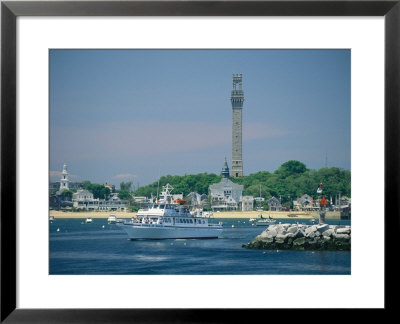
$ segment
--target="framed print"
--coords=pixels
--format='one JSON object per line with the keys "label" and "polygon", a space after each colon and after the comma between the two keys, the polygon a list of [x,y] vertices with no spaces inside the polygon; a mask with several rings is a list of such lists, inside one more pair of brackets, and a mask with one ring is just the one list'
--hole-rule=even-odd
{"label": "framed print", "polygon": [[[263,1],[89,1],[3,1],[1,6],[2,44],[1,158],[1,320],[7,322],[166,322],[233,321],[235,313],[273,309],[326,308],[363,308],[392,309],[393,302],[389,296],[397,280],[390,265],[398,229],[398,141],[400,4],[396,1]],[[295,287],[302,287],[302,298],[285,298]],[[311,299],[329,289],[324,298]]]}

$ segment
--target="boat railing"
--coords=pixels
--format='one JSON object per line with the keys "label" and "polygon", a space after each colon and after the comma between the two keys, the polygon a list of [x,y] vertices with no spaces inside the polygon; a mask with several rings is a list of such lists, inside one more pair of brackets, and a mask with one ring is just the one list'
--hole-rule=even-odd
{"label": "boat railing", "polygon": [[[144,223],[128,221],[126,221],[122,224],[127,225],[133,225],[137,227],[208,227],[220,227],[223,225],[219,224],[179,224],[171,225],[173,224],[159,223]],[[198,226],[201,225],[203,226]]]}

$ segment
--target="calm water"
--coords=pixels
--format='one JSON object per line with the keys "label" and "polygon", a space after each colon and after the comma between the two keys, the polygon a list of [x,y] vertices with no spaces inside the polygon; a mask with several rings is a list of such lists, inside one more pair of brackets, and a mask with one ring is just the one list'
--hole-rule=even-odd
{"label": "calm water", "polygon": [[[247,243],[266,228],[261,226],[252,226],[247,219],[213,219],[212,222],[224,221],[224,231],[222,237],[218,239],[200,240],[184,240],[132,241],[128,240],[125,232],[116,225],[107,225],[107,219],[93,219],[93,223],[87,225],[83,219],[58,219],[49,223],[50,241],[49,274],[102,274],[106,275],[129,274],[188,274],[192,275],[235,274],[312,274],[350,274],[351,268],[351,252],[314,251],[278,251],[250,250],[242,248],[242,244]],[[280,220],[284,223],[297,222],[294,220]],[[341,221],[340,224],[349,225],[350,221]],[[328,221],[329,224],[339,224],[338,221]],[[308,220],[299,223],[311,224]]]}

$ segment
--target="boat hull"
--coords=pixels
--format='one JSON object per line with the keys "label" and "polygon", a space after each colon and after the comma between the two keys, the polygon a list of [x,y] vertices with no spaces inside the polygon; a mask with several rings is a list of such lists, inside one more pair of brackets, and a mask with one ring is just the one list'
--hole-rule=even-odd
{"label": "boat hull", "polygon": [[128,234],[128,238],[132,240],[143,239],[152,239],[156,240],[163,239],[206,239],[217,238],[221,235],[223,230],[222,227],[215,226],[203,227],[185,227],[171,226],[149,225],[145,226],[128,224],[120,224],[119,226]]}
{"label": "boat hull", "polygon": [[258,221],[256,224],[256,226],[268,226],[272,224],[275,224],[275,221],[270,222],[266,222]]}

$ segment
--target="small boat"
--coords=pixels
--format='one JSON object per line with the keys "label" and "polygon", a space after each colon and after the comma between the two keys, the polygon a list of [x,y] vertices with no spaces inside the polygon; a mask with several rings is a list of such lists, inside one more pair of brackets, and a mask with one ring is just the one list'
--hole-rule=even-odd
{"label": "small boat", "polygon": [[54,221],[55,220],[54,216],[50,215],[49,217],[49,221]]}
{"label": "small boat", "polygon": [[107,220],[109,224],[113,224],[116,223],[117,219],[115,215],[110,215]]}
{"label": "small boat", "polygon": [[200,217],[195,213],[191,214],[188,207],[173,199],[171,192],[173,188],[168,184],[162,188],[163,190],[158,201],[145,209],[140,209],[137,214],[137,218],[118,224],[127,234],[129,239],[133,240],[140,239],[194,239],[217,238],[222,234],[223,228],[223,224],[212,224],[208,222],[208,218]]}
{"label": "small boat", "polygon": [[86,218],[85,222],[88,223],[92,223],[93,221],[94,220],[90,217]]}
{"label": "small boat", "polygon": [[249,221],[251,223],[255,222],[258,220],[255,218],[250,218]]}
{"label": "small boat", "polygon": [[276,223],[276,219],[275,221],[272,217],[269,216],[268,218],[264,218],[261,213],[260,218],[261,219],[256,222],[257,227],[258,226],[267,226],[271,224]]}
{"label": "small boat", "polygon": [[200,208],[198,208],[190,212],[191,215],[195,217],[208,218],[212,218],[213,216],[213,212],[202,211],[204,210]]}
{"label": "small boat", "polygon": [[259,226],[268,226],[268,225],[276,223],[276,220],[264,219],[262,220],[260,220],[256,222],[256,225]]}

